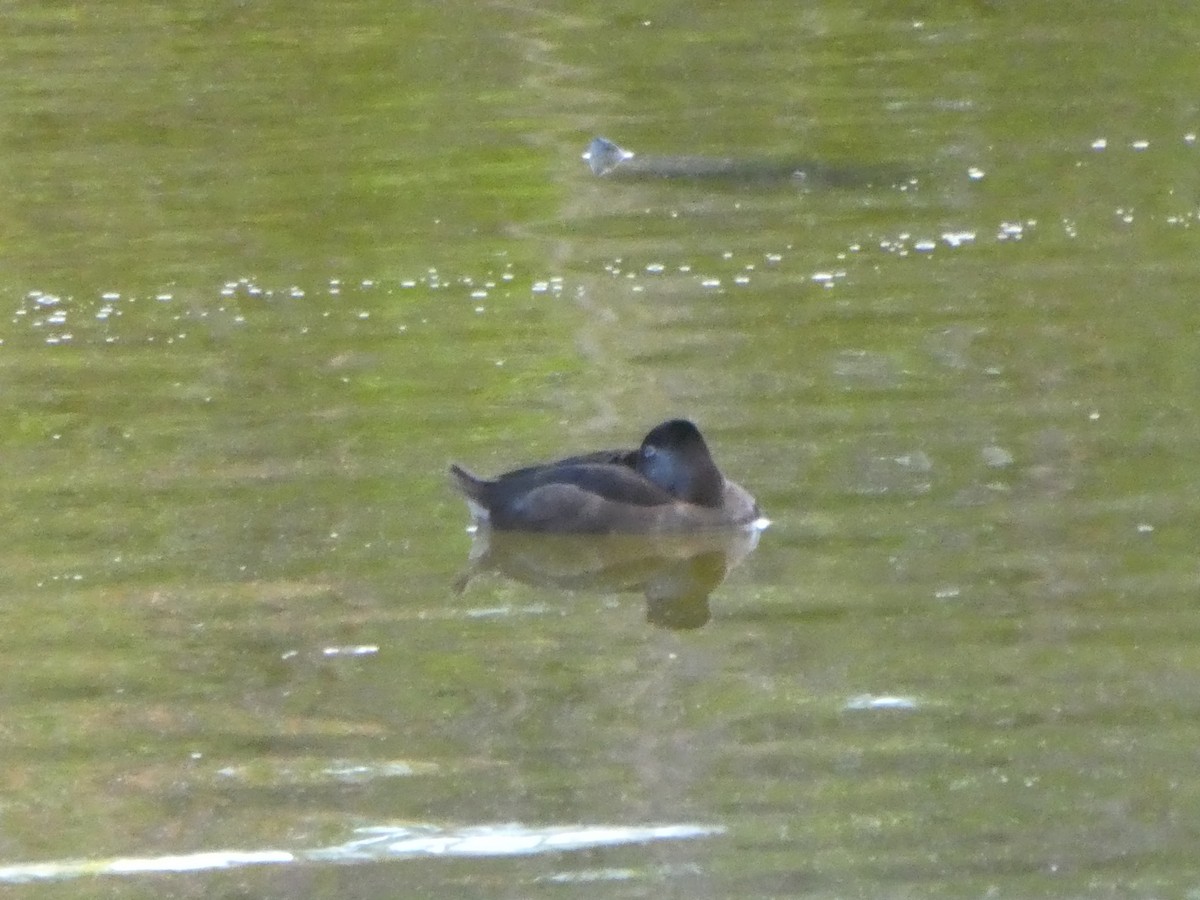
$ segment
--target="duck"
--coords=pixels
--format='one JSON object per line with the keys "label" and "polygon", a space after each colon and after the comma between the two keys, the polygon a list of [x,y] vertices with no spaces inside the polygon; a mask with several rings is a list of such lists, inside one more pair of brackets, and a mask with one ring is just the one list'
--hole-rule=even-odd
{"label": "duck", "polygon": [[456,463],[449,466],[454,485],[465,497],[474,522],[496,530],[569,534],[683,533],[716,529],[751,528],[762,518],[757,501],[744,487],[724,477],[717,467],[697,426],[687,419],[671,419],[652,428],[636,450],[621,449],[596,451],[512,470],[491,479],[481,478]]}

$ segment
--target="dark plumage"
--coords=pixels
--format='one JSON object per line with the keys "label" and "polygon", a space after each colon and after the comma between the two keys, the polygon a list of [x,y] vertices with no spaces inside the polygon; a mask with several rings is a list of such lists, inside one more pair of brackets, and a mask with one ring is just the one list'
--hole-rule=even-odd
{"label": "dark plumage", "polygon": [[669,420],[652,429],[637,450],[608,450],[568,457],[557,461],[516,469],[487,481],[454,464],[449,468],[459,490],[466,496],[474,519],[496,529],[564,533],[668,532],[748,526],[761,516],[755,500],[744,488],[724,478],[716,466],[698,429],[687,420]]}

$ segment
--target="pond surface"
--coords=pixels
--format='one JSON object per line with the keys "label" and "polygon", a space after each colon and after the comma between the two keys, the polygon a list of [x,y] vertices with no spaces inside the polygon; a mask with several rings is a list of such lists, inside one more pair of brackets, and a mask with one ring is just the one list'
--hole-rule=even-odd
{"label": "pond surface", "polygon": [[[0,375],[7,400],[0,542],[3,816],[0,879],[18,897],[101,896],[1150,897],[1194,895],[1200,822],[1200,462],[1199,15],[1188,6],[1107,3],[755,4],[131,4],[100,7],[20,4],[9,11],[0,147]],[[627,541],[483,547],[445,473],[451,459],[484,473],[583,450],[635,444],[652,424],[675,415],[697,420],[723,470],[753,491],[773,524],[751,541],[662,547]],[[845,171],[902,171],[896,184],[596,179],[579,155],[598,134],[640,154],[811,160]]]}

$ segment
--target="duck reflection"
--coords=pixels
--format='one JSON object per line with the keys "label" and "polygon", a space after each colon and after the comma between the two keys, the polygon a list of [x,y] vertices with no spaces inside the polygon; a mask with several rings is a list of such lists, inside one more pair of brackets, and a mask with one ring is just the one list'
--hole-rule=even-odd
{"label": "duck reflection", "polygon": [[652,625],[673,629],[696,629],[710,621],[708,597],[753,550],[758,542],[760,529],[679,535],[612,535],[608,536],[538,535],[480,528],[475,534],[467,566],[455,582],[456,593],[463,594],[472,579],[491,572],[533,586],[594,593],[642,593],[646,599],[646,621]]}

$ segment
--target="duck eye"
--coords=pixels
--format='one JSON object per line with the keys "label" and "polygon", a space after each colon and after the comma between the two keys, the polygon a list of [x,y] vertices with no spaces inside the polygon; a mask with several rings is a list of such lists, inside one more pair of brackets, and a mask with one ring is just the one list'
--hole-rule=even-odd
{"label": "duck eye", "polygon": [[647,459],[651,459],[656,455],[657,451],[653,446],[647,445],[642,448],[642,454],[643,458]]}

